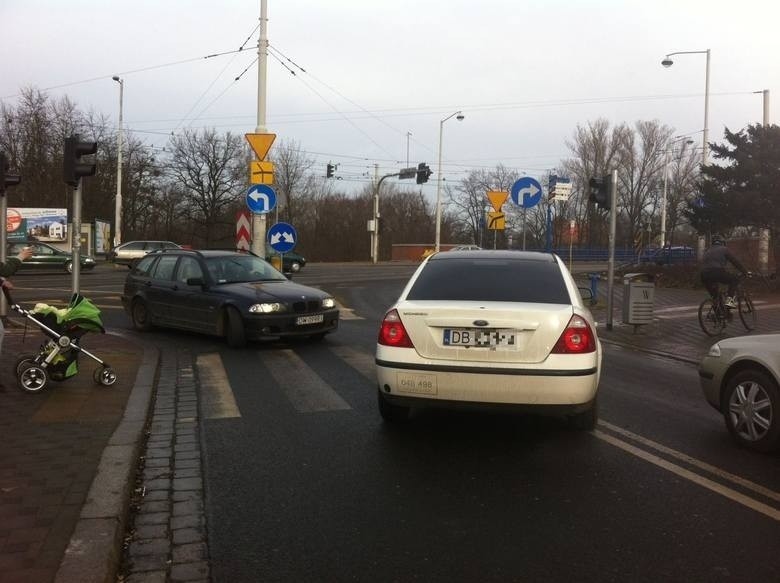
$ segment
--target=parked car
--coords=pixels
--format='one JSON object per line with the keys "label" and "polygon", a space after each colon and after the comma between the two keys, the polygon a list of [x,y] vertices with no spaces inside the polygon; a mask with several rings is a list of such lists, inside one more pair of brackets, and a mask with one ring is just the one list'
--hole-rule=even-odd
{"label": "parked car", "polygon": [[111,249],[107,255],[108,260],[120,265],[124,265],[131,267],[139,259],[143,257],[151,251],[161,249],[177,249],[181,247],[178,244],[170,241],[132,241],[124,243]]}
{"label": "parked car", "polygon": [[780,448],[780,333],[728,338],[715,343],[701,362],[699,368],[700,383],[706,400],[723,415],[727,429],[737,444],[762,452],[768,452]]}
{"label": "parked car", "polygon": [[475,250],[479,250],[483,249],[480,246],[472,244],[467,244],[463,245],[458,245],[448,250],[451,251],[456,251]]}
{"label": "parked car", "polygon": [[334,297],[324,291],[292,282],[263,259],[251,254],[232,251],[210,250],[162,249],[149,254],[138,261],[126,278],[121,301],[136,330],[145,331],[155,326],[194,331],[225,337],[231,347],[242,347],[246,341],[277,337],[306,336],[317,340],[338,329],[339,313]]}
{"label": "parked car", "polygon": [[686,246],[667,246],[663,248],[653,247],[644,249],[639,257],[639,263],[653,263],[657,265],[694,263],[698,261],[695,251],[692,247]]}
{"label": "parked car", "polygon": [[381,324],[376,350],[379,412],[387,422],[406,420],[412,407],[493,407],[567,416],[575,427],[591,430],[597,421],[597,394],[601,369],[602,351],[594,319],[582,300],[591,297],[589,288],[579,289],[564,263],[555,255],[546,253],[483,250],[440,253],[428,257],[412,276],[396,303],[388,310]]}
{"label": "parked car", "polygon": [[[306,259],[301,255],[293,251],[289,251],[282,255],[282,271],[285,273],[298,273],[306,264]],[[280,255],[268,245],[266,247],[266,260],[272,262],[272,257],[277,257]]]}
{"label": "parked car", "polygon": [[[72,274],[73,267],[72,254],[69,252],[63,251],[49,244],[37,241],[21,241],[8,243],[7,256],[17,256],[23,247],[30,246],[33,250],[33,256],[22,263],[20,270],[54,269],[63,270]],[[96,264],[94,258],[85,254],[80,254],[80,260],[81,270],[88,271],[94,269]]]}

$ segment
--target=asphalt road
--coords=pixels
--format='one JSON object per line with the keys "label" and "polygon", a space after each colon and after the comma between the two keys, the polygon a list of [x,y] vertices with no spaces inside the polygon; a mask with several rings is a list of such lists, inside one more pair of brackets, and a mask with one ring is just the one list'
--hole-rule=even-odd
{"label": "asphalt road", "polygon": [[[212,380],[201,374],[202,436],[209,544],[214,581],[675,581],[780,581],[780,455],[759,455],[733,446],[717,414],[702,399],[694,366],[606,346],[600,397],[601,421],[595,433],[573,432],[557,419],[441,412],[419,414],[407,428],[386,428],[377,413],[372,353],[379,321],[415,266],[310,265],[295,280],[331,290],[346,308],[340,330],[323,342],[257,343],[242,351],[229,350],[220,339],[160,331],[150,334],[150,340],[187,346]],[[120,329],[130,326],[117,304],[124,271],[101,266],[99,273],[82,275],[82,292],[103,307],[107,326]],[[63,302],[69,282],[65,276],[15,275],[17,300]],[[216,397],[232,397],[231,407],[210,408]]]}

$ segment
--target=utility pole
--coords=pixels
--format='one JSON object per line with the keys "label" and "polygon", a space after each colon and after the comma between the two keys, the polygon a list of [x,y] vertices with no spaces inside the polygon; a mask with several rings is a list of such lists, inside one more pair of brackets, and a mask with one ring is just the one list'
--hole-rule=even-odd
{"label": "utility pole", "polygon": [[[268,28],[267,0],[261,0],[260,26],[258,44],[258,79],[257,102],[257,120],[256,133],[263,134],[267,132],[266,123],[267,68]],[[252,239],[251,248],[253,252],[261,257],[265,257],[265,243],[267,226],[265,213],[252,213]]]}
{"label": "utility pole", "polygon": [[[759,271],[763,274],[769,273],[769,250],[770,234],[769,229],[763,228],[759,230],[759,246],[758,250],[759,260]],[[769,89],[757,92],[763,94],[763,127],[766,129],[769,125]]]}
{"label": "utility pole", "polygon": [[608,240],[609,246],[608,272],[607,313],[607,319],[606,326],[607,330],[611,331],[613,326],[613,305],[614,283],[615,253],[616,221],[617,175],[617,170],[613,170],[610,183],[610,217],[609,236]]}

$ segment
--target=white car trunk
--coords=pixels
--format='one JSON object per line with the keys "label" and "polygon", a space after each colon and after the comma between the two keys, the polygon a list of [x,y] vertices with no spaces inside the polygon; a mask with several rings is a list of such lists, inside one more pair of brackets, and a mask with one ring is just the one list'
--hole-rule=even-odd
{"label": "white car trunk", "polygon": [[450,302],[428,301],[403,301],[396,306],[401,320],[419,355],[424,358],[440,360],[526,364],[543,362],[547,357],[569,322],[573,313],[571,305],[504,302],[462,302],[457,308]]}

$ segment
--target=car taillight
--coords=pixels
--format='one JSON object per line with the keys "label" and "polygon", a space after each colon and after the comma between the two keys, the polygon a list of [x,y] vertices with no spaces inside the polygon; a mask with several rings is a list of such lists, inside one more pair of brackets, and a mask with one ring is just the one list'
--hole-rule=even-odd
{"label": "car taillight", "polygon": [[397,310],[394,309],[387,313],[381,325],[378,338],[378,343],[387,346],[398,347],[413,348],[412,342],[401,321]]}
{"label": "car taillight", "polygon": [[579,354],[593,352],[596,350],[596,339],[589,325],[585,319],[580,316],[575,314],[571,318],[566,328],[561,335],[554,347],[551,353],[564,354]]}

